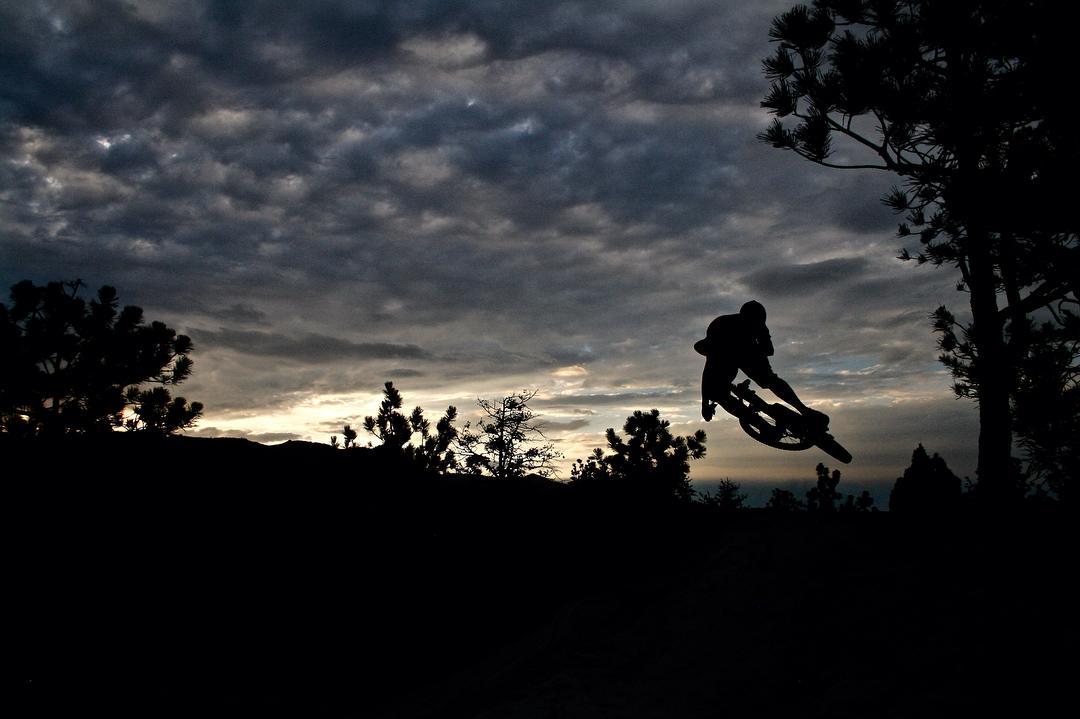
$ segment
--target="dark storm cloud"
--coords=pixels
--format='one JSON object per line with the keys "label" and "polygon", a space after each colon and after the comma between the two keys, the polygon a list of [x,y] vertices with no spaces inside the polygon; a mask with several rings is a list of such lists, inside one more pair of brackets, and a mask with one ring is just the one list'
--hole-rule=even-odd
{"label": "dark storm cloud", "polygon": [[392,369],[387,371],[386,374],[393,379],[421,377],[426,376],[427,373],[419,370],[407,368],[403,368],[399,369]]}
{"label": "dark storm cloud", "polygon": [[798,297],[812,294],[825,288],[830,288],[838,282],[857,277],[869,263],[863,258],[840,258],[812,263],[767,267],[748,275],[743,279],[752,291],[780,297]]}
{"label": "dark storm cloud", "polygon": [[[487,60],[512,60],[558,50],[619,59],[638,66],[636,94],[680,101],[727,96],[735,84],[726,77],[735,74],[745,92],[757,92],[745,80],[746,66],[757,70],[756,58],[732,63],[732,51],[752,30],[739,21],[740,11],[710,2],[681,2],[662,8],[651,3],[593,2],[349,2],[124,2],[104,0],[93,3],[5,3],[0,16],[10,31],[0,63],[9,81],[5,92],[7,112],[21,121],[102,127],[121,113],[138,120],[164,108],[169,114],[191,112],[223,99],[219,93],[274,85],[400,56],[400,42],[411,37],[469,33],[485,43]],[[211,93],[189,82],[193,73],[204,79],[213,76],[218,82]],[[176,57],[190,58],[195,67],[177,67]]]}
{"label": "dark storm cloud", "polygon": [[226,349],[246,354],[304,362],[318,363],[351,360],[392,359],[408,358],[417,359],[431,356],[416,345],[400,345],[388,343],[357,343],[333,337],[310,333],[297,337],[290,337],[274,333],[221,328],[217,331],[196,330],[191,332],[192,339],[210,349]]}
{"label": "dark storm cloud", "polygon": [[[619,221],[650,222],[670,230],[704,224],[716,211],[717,158],[743,140],[708,123],[674,125],[669,137],[659,136],[649,123],[595,120],[588,95],[578,104],[559,94],[564,80],[581,92],[604,87],[614,70],[596,57],[633,58],[647,34],[651,55],[682,46],[686,28],[694,28],[706,5],[688,4],[671,16],[639,7],[624,17],[612,6],[562,5],[538,11],[525,4],[488,10],[462,3],[448,10],[425,6],[408,13],[375,4],[366,10],[335,3],[307,13],[284,4],[257,4],[227,11],[214,4],[183,11],[164,3],[133,11],[128,6],[72,7],[69,12],[24,11],[21,24],[41,43],[60,37],[45,64],[66,78],[64,61],[99,67],[83,84],[89,103],[116,114],[112,122],[96,119],[92,132],[53,139],[66,156],[96,159],[103,178],[64,183],[63,208],[111,204],[79,220],[80,233],[101,236],[177,237],[184,245],[248,265],[259,245],[291,219],[310,232],[370,230],[386,234],[387,217],[373,217],[363,188],[351,196],[339,173],[342,164],[359,174],[347,179],[390,187],[399,214],[438,211],[460,214],[469,205],[454,178],[468,175],[496,185],[489,208],[527,229],[547,228],[565,208],[592,203]],[[350,105],[340,94],[332,100],[351,116],[326,119],[325,98],[317,110],[300,83],[325,80],[361,57],[375,66],[374,75],[390,72],[394,38],[451,31],[475,32],[494,57],[524,57],[558,50],[589,53],[569,60],[554,78],[539,70],[530,79],[554,84],[541,96],[494,105],[482,99],[471,106],[460,98],[423,103],[442,94],[420,84],[411,98],[389,89],[376,102]],[[394,157],[407,150],[443,146],[446,182],[421,187],[409,181],[432,172],[423,159]],[[150,90],[172,73],[184,77],[186,92],[199,100],[174,107],[177,91],[158,96]],[[160,125],[98,139],[91,134],[143,121],[151,111],[165,111]],[[263,52],[263,66],[290,65],[292,72],[237,72],[238,59]],[[111,87],[145,100],[146,108],[103,102],[95,96]],[[335,135],[356,121],[379,128],[361,140],[337,143]],[[112,179],[129,177],[140,172],[138,196],[125,195]],[[619,237],[621,243],[652,240],[644,234]],[[58,108],[75,101],[69,92],[55,98]],[[290,191],[274,178],[299,188],[282,203]],[[351,25],[375,28],[349,34]],[[505,70],[491,66],[495,80]],[[48,147],[36,156],[50,160]],[[394,254],[377,250],[384,261]],[[701,145],[717,148],[703,155]],[[628,74],[642,71],[631,63]]]}
{"label": "dark storm cloud", "polygon": [[614,392],[609,394],[576,394],[562,397],[540,398],[534,400],[535,405],[553,408],[579,407],[630,406],[651,407],[660,404],[682,403],[692,397],[693,393],[689,391],[675,391],[664,389],[663,390]]}
{"label": "dark storm cloud", "polygon": [[248,304],[237,303],[223,309],[199,308],[198,313],[233,324],[242,324],[265,325],[269,324],[268,315]]}
{"label": "dark storm cloud", "polygon": [[546,432],[555,431],[572,431],[582,429],[590,424],[589,420],[580,419],[582,420],[572,420],[563,422],[544,420],[541,423],[542,430]]}

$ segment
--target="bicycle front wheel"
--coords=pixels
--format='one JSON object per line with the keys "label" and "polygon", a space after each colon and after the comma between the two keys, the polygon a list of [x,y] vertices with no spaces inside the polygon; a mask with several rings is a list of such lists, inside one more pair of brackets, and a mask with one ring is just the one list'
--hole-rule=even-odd
{"label": "bicycle front wheel", "polygon": [[766,415],[753,415],[753,416],[739,418],[740,425],[747,434],[754,439],[768,446],[787,451],[800,451],[810,448],[814,443],[806,438],[793,434],[789,428],[779,424],[772,418]]}

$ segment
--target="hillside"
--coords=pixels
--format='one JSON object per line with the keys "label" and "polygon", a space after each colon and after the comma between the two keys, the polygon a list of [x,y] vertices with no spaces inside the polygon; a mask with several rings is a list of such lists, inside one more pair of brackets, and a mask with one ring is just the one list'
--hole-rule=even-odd
{"label": "hillside", "polygon": [[18,689],[24,714],[42,716],[100,706],[120,715],[189,715],[439,717],[953,716],[1029,693],[1045,697],[1054,686],[1055,658],[1075,643],[1071,617],[1075,595],[1065,578],[1064,516],[955,517],[929,524],[883,513],[851,516],[779,515],[756,511],[727,515],[666,502],[640,487],[570,487],[539,480],[508,481],[415,477],[372,454],[301,443],[267,447],[240,440],[171,440],[153,443],[113,436],[59,445],[4,445],[5,491],[16,543],[11,572],[17,652],[28,676],[45,677]]}

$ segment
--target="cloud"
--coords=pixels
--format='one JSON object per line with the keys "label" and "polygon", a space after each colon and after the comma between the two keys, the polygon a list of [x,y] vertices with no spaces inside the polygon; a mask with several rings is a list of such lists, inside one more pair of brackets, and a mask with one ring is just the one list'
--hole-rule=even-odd
{"label": "cloud", "polygon": [[458,35],[426,36],[413,36],[401,43],[400,48],[416,56],[421,61],[444,67],[460,67],[476,63],[482,59],[486,51],[486,44],[477,36],[470,34],[460,34]]}
{"label": "cloud", "polygon": [[268,314],[246,303],[235,303],[227,307],[218,309],[198,308],[192,308],[199,314],[215,319],[235,324],[270,325]]}
{"label": "cloud", "polygon": [[862,275],[868,264],[866,258],[838,258],[811,263],[782,265],[763,268],[745,276],[743,280],[751,291],[777,297],[802,297],[825,290],[830,290],[839,282],[845,282]]}
{"label": "cloud", "polygon": [[387,343],[359,343],[322,335],[310,333],[297,337],[290,337],[274,333],[221,328],[217,331],[196,330],[191,333],[194,340],[215,349],[227,349],[237,352],[273,358],[280,358],[298,362],[322,363],[336,361],[409,358],[416,359],[429,357],[429,354],[416,345],[402,345]]}
{"label": "cloud", "polygon": [[419,370],[404,368],[389,369],[385,374],[393,381],[398,379],[422,377],[426,376],[428,373]]}
{"label": "cloud", "polygon": [[564,408],[577,407],[591,408],[611,406],[643,408],[647,405],[652,406],[659,404],[685,404],[690,393],[684,390],[675,390],[668,388],[648,391],[638,391],[616,392],[600,394],[577,394],[535,399],[534,403],[540,406]]}
{"label": "cloud", "polygon": [[260,443],[274,443],[304,439],[301,435],[295,433],[281,432],[253,432],[241,429],[220,429],[216,427],[206,427],[186,433],[191,436],[202,437],[217,437],[240,438]]}
{"label": "cloud", "polygon": [[582,429],[590,424],[589,420],[582,419],[578,420],[571,420],[563,422],[556,421],[544,420],[540,423],[541,428],[546,432],[568,432]]}

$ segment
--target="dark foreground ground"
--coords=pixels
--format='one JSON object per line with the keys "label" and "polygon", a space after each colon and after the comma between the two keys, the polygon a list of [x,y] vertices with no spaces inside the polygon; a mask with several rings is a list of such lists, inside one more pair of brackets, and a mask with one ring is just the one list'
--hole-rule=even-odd
{"label": "dark foreground ground", "polygon": [[269,448],[237,440],[187,440],[161,444],[114,439],[52,446],[4,444],[5,588],[9,662],[17,669],[4,702],[22,716],[483,717],[956,717],[1011,710],[1022,716],[1063,716],[1076,698],[1065,666],[1076,655],[1074,562],[1069,518],[1062,514],[917,518],[876,514],[824,517],[747,512],[728,515],[666,503],[644,488],[562,486],[543,481],[497,482],[458,478],[423,480],[368,455],[301,443]]}

